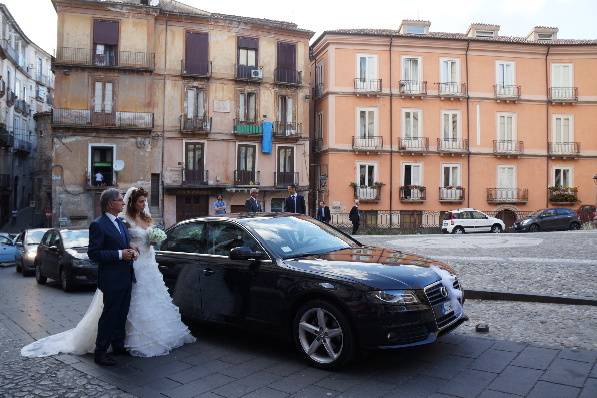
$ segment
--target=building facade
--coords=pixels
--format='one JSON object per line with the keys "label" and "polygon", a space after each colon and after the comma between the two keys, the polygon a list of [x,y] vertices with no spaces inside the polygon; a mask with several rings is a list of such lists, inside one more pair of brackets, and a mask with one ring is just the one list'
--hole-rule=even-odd
{"label": "building facade", "polygon": [[36,123],[33,116],[37,113],[50,111],[52,105],[53,87],[53,75],[51,71],[51,56],[32,42],[21,30],[5,5],[0,4],[0,169],[0,226],[8,221],[13,210],[20,210],[31,205],[36,209],[40,201],[38,192],[34,190],[33,178],[37,148]]}
{"label": "building facade", "polygon": [[473,24],[466,34],[429,32],[430,23],[426,21],[403,21],[399,30],[341,30],[324,32],[312,45],[312,70],[315,100],[313,138],[316,192],[337,213],[347,213],[355,198],[360,200],[362,209],[374,219],[383,212],[393,225],[421,224],[424,212],[440,213],[453,208],[472,207],[497,213],[511,223],[517,212],[557,206],[576,207],[581,203],[593,201],[595,196],[592,179],[597,165],[597,137],[591,132],[597,121],[597,85],[591,74],[597,67],[597,41],[558,40],[556,28],[536,27],[527,38],[501,37],[497,25]]}
{"label": "building facade", "polygon": [[58,48],[54,65],[56,73],[56,108],[53,114],[53,146],[54,212],[63,223],[84,225],[99,212],[98,194],[109,185],[125,191],[129,186],[141,186],[149,190],[152,212],[168,226],[184,218],[212,214],[216,195],[222,194],[230,212],[242,210],[250,188],[257,187],[265,210],[278,210],[290,183],[308,192],[309,126],[308,41],[312,34],[290,23],[210,13],[170,0],[155,1],[132,0],[120,2],[73,0],[53,0],[58,16]]}

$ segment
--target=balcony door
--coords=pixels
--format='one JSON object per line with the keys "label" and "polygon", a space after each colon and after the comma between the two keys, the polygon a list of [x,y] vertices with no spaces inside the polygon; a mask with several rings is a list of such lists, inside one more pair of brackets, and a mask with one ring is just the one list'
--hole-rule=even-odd
{"label": "balcony door", "polygon": [[254,184],[256,181],[255,175],[256,157],[256,146],[254,145],[240,144],[242,145],[238,145],[237,162],[237,170],[236,181],[242,185],[247,185]]}
{"label": "balcony door", "polygon": [[498,114],[497,129],[497,145],[496,149],[500,152],[511,152],[516,149],[516,145],[515,116],[512,114]]}
{"label": "balcony door", "polygon": [[205,182],[204,163],[204,143],[190,142],[185,142],[185,183],[196,184],[202,184]]}
{"label": "balcony door", "polygon": [[421,82],[421,59],[417,57],[404,57],[402,63],[402,69],[403,91],[409,93],[418,93],[422,91]]}
{"label": "balcony door", "polygon": [[258,40],[257,38],[243,37],[238,37],[238,47],[237,62],[238,66],[237,73],[237,78],[247,79],[251,79],[252,75],[252,71],[257,69]]}
{"label": "balcony door", "polygon": [[114,66],[118,64],[118,51],[119,29],[119,25],[118,21],[100,20],[95,20],[93,27],[93,47],[92,60],[94,65],[105,66]]}
{"label": "balcony door", "polygon": [[257,119],[257,100],[256,102],[257,93],[249,91],[239,91],[239,105],[238,114],[240,122],[254,123]]}
{"label": "balcony door", "polygon": [[444,59],[440,61],[440,94],[458,94],[460,90],[459,85],[460,76],[459,75],[459,65],[458,60],[452,59]]}
{"label": "balcony door", "polygon": [[209,74],[209,59],[208,61],[209,53],[208,51],[209,47],[209,41],[208,33],[204,32],[186,32],[185,41],[185,56],[184,67],[186,74],[204,76]]}
{"label": "balcony door", "polygon": [[205,94],[205,90],[197,87],[186,87],[184,107],[185,111],[185,121],[184,125],[185,129],[197,129],[205,127],[207,123],[205,118],[206,110],[205,106],[206,102]]}
{"label": "balcony door", "polygon": [[459,113],[455,111],[446,111],[442,113],[442,139],[444,142],[444,147],[449,148],[453,147],[459,139]]}
{"label": "balcony door", "polygon": [[498,87],[498,93],[504,95],[508,94],[508,87],[515,85],[515,68],[513,62],[497,62],[496,67],[496,84]]}
{"label": "balcony door", "polygon": [[294,122],[294,100],[292,96],[286,95],[279,95],[278,98],[277,111],[278,109],[277,120],[277,124],[276,128],[281,136],[282,135],[288,136],[296,134],[296,125]]}
{"label": "balcony door", "polygon": [[377,192],[375,188],[375,176],[376,172],[374,164],[358,164],[358,177],[357,198],[362,199],[368,200],[375,199],[377,195]]}
{"label": "balcony door", "polygon": [[294,180],[294,147],[288,146],[279,146],[277,150],[277,157],[278,161],[277,170],[276,181],[276,185],[281,186],[288,186],[299,182]]}
{"label": "balcony door", "polygon": [[114,147],[92,146],[90,149],[90,165],[89,176],[91,185],[100,186],[114,186],[114,172],[113,168],[114,160]]}
{"label": "balcony door", "polygon": [[574,96],[573,87],[573,68],[572,64],[552,64],[552,74],[551,78],[552,92],[552,98],[561,99],[571,98]]}
{"label": "balcony door", "polygon": [[96,81],[94,86],[93,113],[93,124],[104,126],[111,126],[115,125],[115,119],[113,109],[114,96],[113,89],[113,83],[104,81]]}
{"label": "balcony door", "polygon": [[290,83],[299,83],[298,78],[298,74],[296,66],[296,46],[294,43],[278,42],[277,45],[277,62],[276,81]]}
{"label": "balcony door", "polygon": [[553,152],[558,153],[572,153],[574,152],[573,123],[571,115],[555,115],[553,121]]}
{"label": "balcony door", "polygon": [[462,195],[462,189],[457,187],[461,186],[460,177],[460,164],[443,164],[442,167],[442,177],[440,192],[440,199],[444,200],[449,199],[461,199]]}
{"label": "balcony door", "polygon": [[405,198],[414,200],[422,198],[422,190],[417,187],[422,186],[422,166],[419,164],[403,164],[403,186],[406,187],[404,191]]}
{"label": "balcony door", "polygon": [[497,166],[497,187],[496,198],[500,200],[516,200],[516,171],[514,166]]}

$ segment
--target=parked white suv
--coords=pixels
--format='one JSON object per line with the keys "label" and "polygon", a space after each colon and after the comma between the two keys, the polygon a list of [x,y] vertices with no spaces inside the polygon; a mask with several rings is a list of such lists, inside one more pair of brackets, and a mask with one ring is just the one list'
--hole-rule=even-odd
{"label": "parked white suv", "polygon": [[505,225],[502,220],[489,216],[473,208],[462,208],[460,209],[452,210],[446,213],[442,222],[442,233],[450,233],[459,234],[473,232],[488,232],[499,233],[505,230]]}

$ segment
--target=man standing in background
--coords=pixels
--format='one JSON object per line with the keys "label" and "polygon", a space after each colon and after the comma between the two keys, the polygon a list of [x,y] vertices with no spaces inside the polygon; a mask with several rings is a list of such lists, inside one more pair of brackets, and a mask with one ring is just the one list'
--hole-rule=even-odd
{"label": "man standing in background", "polygon": [[349,215],[349,219],[352,223],[353,224],[352,235],[356,234],[359,228],[360,224],[359,204],[359,200],[354,200],[354,205],[350,211]]}
{"label": "man standing in background", "polygon": [[284,210],[286,212],[302,214],[306,214],[306,208],[305,201],[303,196],[298,194],[296,190],[296,185],[292,184],[287,188],[290,194],[285,201]]}

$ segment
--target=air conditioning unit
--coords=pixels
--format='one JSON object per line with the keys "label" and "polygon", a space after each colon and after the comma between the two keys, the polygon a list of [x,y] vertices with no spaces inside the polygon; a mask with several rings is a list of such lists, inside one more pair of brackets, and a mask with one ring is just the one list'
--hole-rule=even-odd
{"label": "air conditioning unit", "polygon": [[263,77],[263,70],[261,69],[255,69],[251,70],[251,78],[260,79],[264,78]]}

